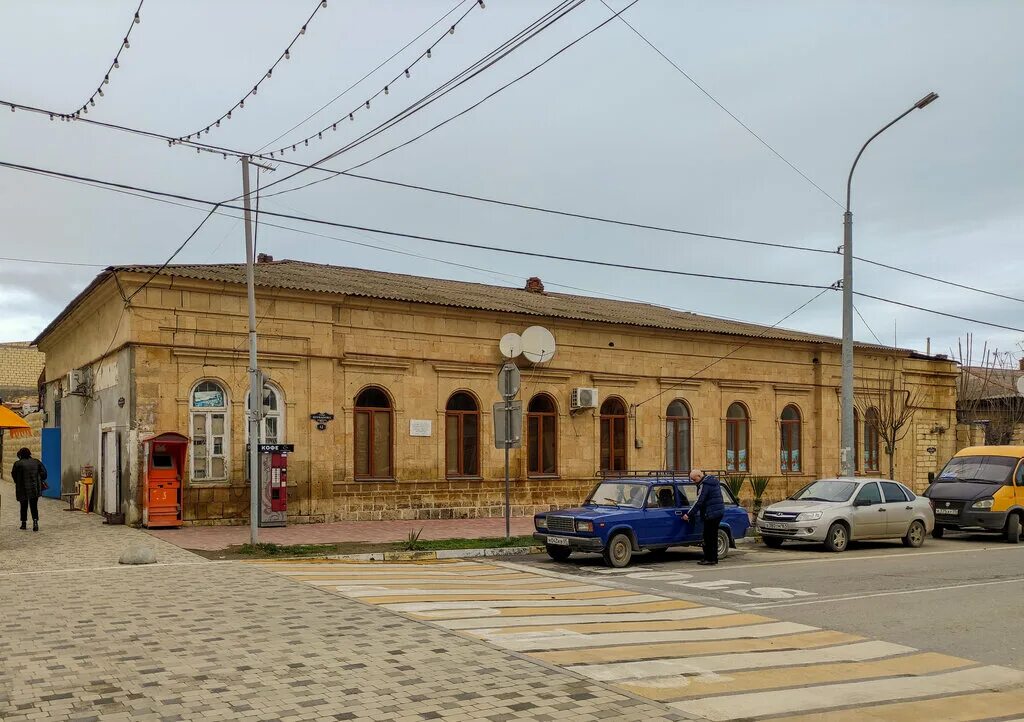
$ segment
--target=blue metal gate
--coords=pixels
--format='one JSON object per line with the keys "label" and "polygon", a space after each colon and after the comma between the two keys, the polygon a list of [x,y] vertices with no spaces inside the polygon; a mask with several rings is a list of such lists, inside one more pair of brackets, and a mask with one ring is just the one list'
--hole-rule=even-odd
{"label": "blue metal gate", "polygon": [[43,496],[60,499],[62,493],[61,484],[62,469],[61,462],[61,428],[43,428],[42,433],[42,456],[41,460],[47,471],[49,488],[43,491]]}

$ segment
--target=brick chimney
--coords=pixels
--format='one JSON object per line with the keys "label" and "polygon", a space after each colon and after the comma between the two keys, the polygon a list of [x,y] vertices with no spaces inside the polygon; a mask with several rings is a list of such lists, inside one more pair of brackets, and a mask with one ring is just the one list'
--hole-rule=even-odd
{"label": "brick chimney", "polygon": [[258,263],[266,263],[273,262],[274,260],[273,256],[265,253],[258,253],[256,261]]}
{"label": "brick chimney", "polygon": [[525,290],[534,293],[543,293],[545,289],[540,277],[531,277],[527,279]]}

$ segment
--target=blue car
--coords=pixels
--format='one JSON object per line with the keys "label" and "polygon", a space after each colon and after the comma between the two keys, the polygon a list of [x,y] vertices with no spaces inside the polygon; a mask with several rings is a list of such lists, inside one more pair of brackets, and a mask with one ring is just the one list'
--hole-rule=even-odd
{"label": "blue car", "polygon": [[[697,496],[696,486],[687,478],[677,478],[670,474],[665,476],[606,479],[597,484],[580,507],[559,510],[536,514],[534,538],[543,543],[549,556],[556,561],[565,561],[575,551],[602,554],[607,565],[619,568],[627,566],[635,552],[649,550],[659,554],[674,546],[702,544],[701,521],[682,519]],[[750,524],[749,513],[737,503],[727,487],[723,484],[722,492],[726,508],[718,533],[718,558],[724,558],[739,539],[744,537]]]}

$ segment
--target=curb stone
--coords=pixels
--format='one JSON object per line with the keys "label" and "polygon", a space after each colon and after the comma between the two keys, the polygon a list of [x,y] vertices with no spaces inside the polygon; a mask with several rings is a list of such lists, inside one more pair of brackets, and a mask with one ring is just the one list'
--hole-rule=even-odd
{"label": "curb stone", "polygon": [[465,549],[426,551],[399,551],[338,555],[329,555],[323,558],[345,561],[426,561],[452,559],[509,556],[516,556],[543,552],[545,548],[538,546],[522,546],[520,547],[509,547],[474,549]]}

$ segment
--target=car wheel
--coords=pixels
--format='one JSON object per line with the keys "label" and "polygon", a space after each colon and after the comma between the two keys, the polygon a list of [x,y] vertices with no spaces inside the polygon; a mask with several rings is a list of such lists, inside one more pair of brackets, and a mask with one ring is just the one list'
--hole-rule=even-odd
{"label": "car wheel", "polygon": [[629,537],[625,534],[620,533],[613,536],[603,554],[606,565],[616,568],[622,568],[627,566],[631,560],[632,552],[632,546]]}
{"label": "car wheel", "polygon": [[1017,514],[1012,514],[1008,517],[1006,532],[1006,539],[1009,543],[1014,544],[1020,543],[1021,535],[1021,517]]}
{"label": "car wheel", "polygon": [[717,554],[719,560],[726,558],[728,556],[730,549],[730,538],[729,533],[725,530],[720,528],[718,531],[717,542],[718,549]]}
{"label": "car wheel", "polygon": [[849,540],[849,532],[846,526],[840,522],[834,522],[829,528],[826,537],[825,544],[829,551],[836,552],[842,552],[846,550]]}
{"label": "car wheel", "polygon": [[945,528],[941,526],[936,525],[933,529],[932,533],[932,537],[936,539],[940,539],[944,537]]}
{"label": "car wheel", "polygon": [[783,545],[784,539],[780,537],[765,536],[762,538],[765,545],[771,548],[779,548]]}
{"label": "car wheel", "polygon": [[546,551],[549,557],[556,561],[564,561],[568,559],[572,552],[571,548],[562,546],[546,545]]}
{"label": "car wheel", "polygon": [[918,520],[914,520],[911,524],[906,535],[901,539],[905,547],[918,548],[923,545],[926,532],[924,524]]}

